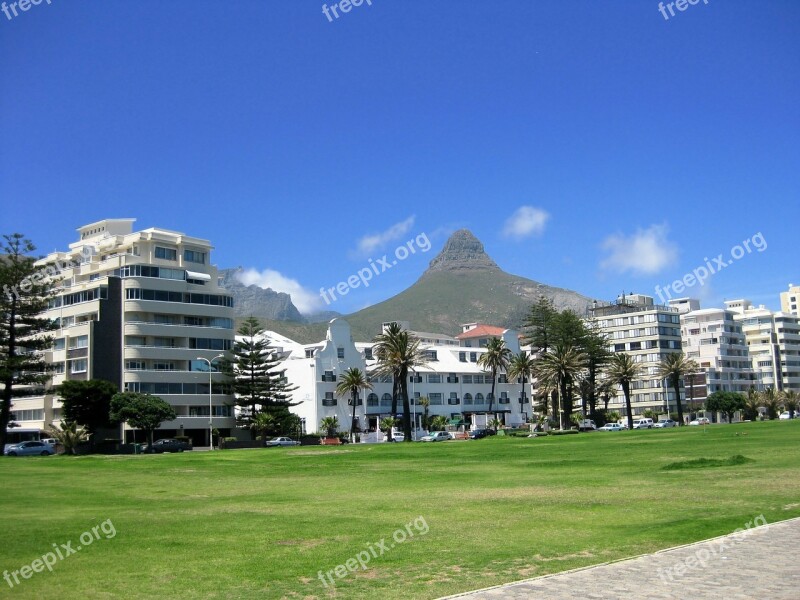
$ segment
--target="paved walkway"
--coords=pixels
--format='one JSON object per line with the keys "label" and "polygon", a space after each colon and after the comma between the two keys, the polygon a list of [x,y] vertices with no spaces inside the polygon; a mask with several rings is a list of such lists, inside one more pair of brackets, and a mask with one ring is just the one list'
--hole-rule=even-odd
{"label": "paved walkway", "polygon": [[557,600],[579,598],[595,600],[613,599],[660,600],[733,600],[748,599],[771,600],[800,600],[800,517],[791,520],[762,526],[739,534],[733,534],[634,558],[537,578],[478,591],[447,597],[473,600],[484,599],[538,599]]}

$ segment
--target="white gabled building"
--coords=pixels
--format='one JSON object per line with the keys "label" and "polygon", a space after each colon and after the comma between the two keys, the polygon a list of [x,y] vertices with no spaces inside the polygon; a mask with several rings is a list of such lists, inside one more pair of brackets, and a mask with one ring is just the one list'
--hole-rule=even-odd
{"label": "white gabled building", "polygon": [[[305,432],[317,432],[322,418],[336,416],[343,431],[349,429],[352,412],[349,395],[343,398],[336,395],[336,386],[343,371],[355,367],[367,372],[374,389],[361,394],[356,409],[357,425],[363,430],[376,431],[380,420],[391,413],[392,378],[374,375],[377,364],[371,343],[354,343],[348,322],[340,318],[330,321],[325,341],[296,347],[282,364],[289,382],[298,388],[293,394],[293,401],[300,403],[291,409],[303,420]],[[485,425],[489,417],[489,401],[491,393],[491,375],[476,364],[484,348],[453,344],[455,338],[426,333],[419,336],[426,341],[419,346],[426,356],[426,362],[410,373],[408,386],[413,422],[420,428],[422,413],[417,399],[424,396],[430,400],[429,416],[446,416],[453,425],[459,423],[470,424],[474,427]],[[521,382],[507,382],[505,374],[498,374],[491,416],[496,413],[506,425],[514,426],[526,423],[531,417],[531,385],[528,380],[523,393]],[[513,330],[500,330],[500,335],[514,354],[520,352],[519,337]],[[402,414],[402,402],[398,402],[398,412]]]}

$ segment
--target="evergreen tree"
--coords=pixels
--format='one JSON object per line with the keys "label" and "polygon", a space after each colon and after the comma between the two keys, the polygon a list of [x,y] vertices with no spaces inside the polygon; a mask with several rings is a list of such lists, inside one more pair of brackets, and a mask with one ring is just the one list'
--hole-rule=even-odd
{"label": "evergreen tree", "polygon": [[4,241],[0,247],[4,256],[0,257],[0,356],[0,382],[2,386],[0,401],[0,448],[6,443],[6,430],[10,423],[13,398],[41,392],[43,387],[50,379],[51,368],[45,361],[44,352],[52,347],[53,338],[46,333],[57,328],[57,324],[41,316],[54,294],[53,287],[55,282],[48,274],[36,268],[34,264],[36,259],[30,255],[35,249],[34,245],[20,234],[3,235]]}
{"label": "evergreen tree", "polygon": [[265,337],[263,329],[256,318],[250,317],[245,320],[237,332],[241,339],[237,339],[232,349],[233,359],[225,366],[233,378],[233,388],[236,395],[236,406],[246,409],[239,414],[238,425],[251,429],[255,437],[254,424],[259,414],[264,413],[276,416],[297,403],[291,403],[291,394],[296,388],[289,385],[285,377],[285,371],[278,368],[281,361],[274,350],[269,348],[269,340]]}

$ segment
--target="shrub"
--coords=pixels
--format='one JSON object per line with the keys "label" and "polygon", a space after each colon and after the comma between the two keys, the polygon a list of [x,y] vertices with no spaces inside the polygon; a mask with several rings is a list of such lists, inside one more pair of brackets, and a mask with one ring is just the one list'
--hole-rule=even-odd
{"label": "shrub", "polygon": [[548,432],[548,435],[560,435],[577,434],[580,432],[576,429],[571,429],[567,430],[552,430]]}

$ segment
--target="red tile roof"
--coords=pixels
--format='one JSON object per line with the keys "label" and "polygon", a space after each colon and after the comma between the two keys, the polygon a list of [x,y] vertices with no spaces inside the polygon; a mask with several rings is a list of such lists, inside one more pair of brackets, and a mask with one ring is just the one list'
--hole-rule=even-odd
{"label": "red tile roof", "polygon": [[484,337],[488,336],[493,337],[501,337],[506,328],[483,324],[478,324],[476,327],[470,330],[459,334],[455,336],[458,340],[480,337]]}

